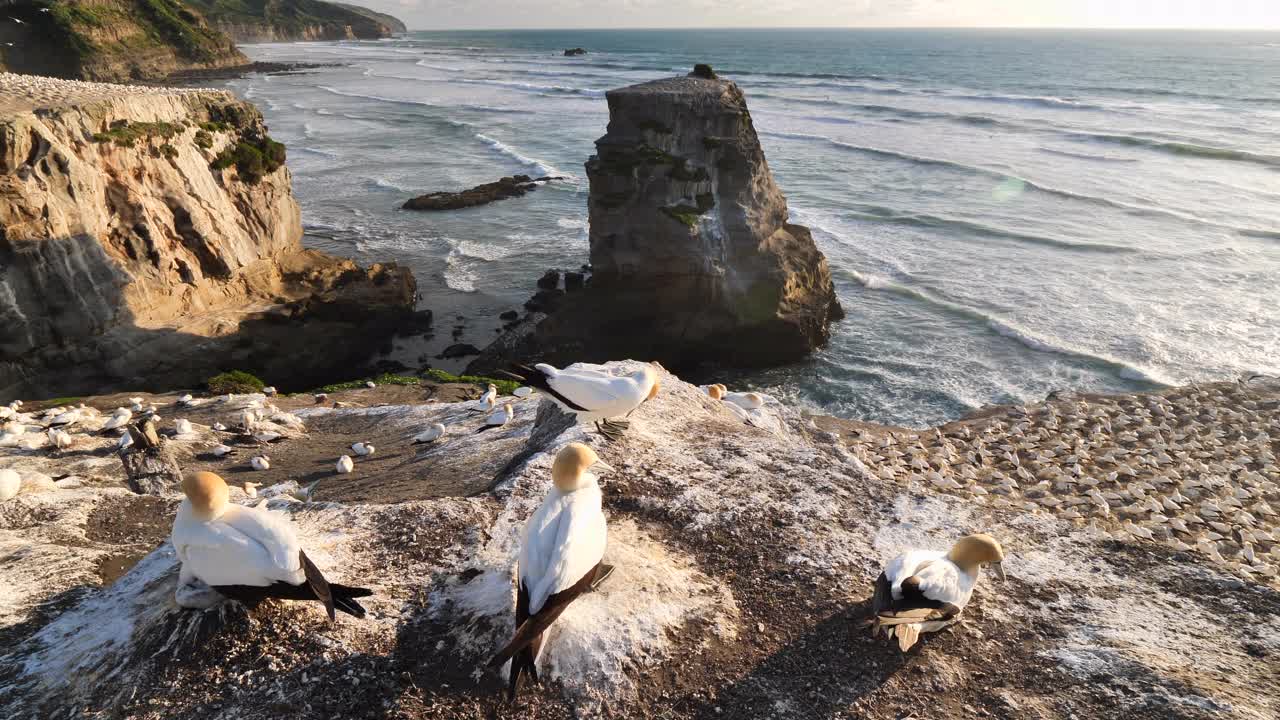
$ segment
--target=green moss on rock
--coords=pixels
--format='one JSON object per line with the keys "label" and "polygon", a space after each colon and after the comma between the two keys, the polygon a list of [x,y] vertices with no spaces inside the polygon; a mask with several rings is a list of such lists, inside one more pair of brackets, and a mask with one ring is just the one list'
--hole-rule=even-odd
{"label": "green moss on rock", "polygon": [[235,166],[239,179],[250,184],[255,184],[284,165],[286,158],[285,146],[265,135],[258,137],[243,138],[217,155],[209,166],[215,170],[222,170]]}
{"label": "green moss on rock", "polygon": [[219,395],[233,393],[247,393],[260,392],[266,386],[262,380],[250,373],[236,370],[224,372],[210,378],[205,382],[210,393]]}
{"label": "green moss on rock", "polygon": [[173,123],[165,122],[143,122],[131,123],[126,120],[112,122],[108,131],[96,133],[91,137],[96,143],[111,143],[120,147],[133,147],[140,141],[149,141],[153,138],[171,139],[182,132],[181,126]]}

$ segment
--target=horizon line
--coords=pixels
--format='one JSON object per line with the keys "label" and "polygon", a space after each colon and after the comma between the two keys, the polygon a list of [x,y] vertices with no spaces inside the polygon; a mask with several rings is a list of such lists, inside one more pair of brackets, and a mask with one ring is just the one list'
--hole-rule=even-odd
{"label": "horizon line", "polygon": [[526,27],[508,27],[410,28],[405,32],[500,32],[523,31],[658,31],[669,30],[686,31],[726,30],[745,31],[800,30],[836,31],[845,30],[889,31],[916,30],[967,30],[978,31],[1009,30],[1032,31],[1085,31],[1110,32],[1114,31],[1189,32],[1235,32],[1280,33],[1280,26],[1259,28],[1255,27],[1223,26],[1207,27],[1153,26],[974,26],[952,25],[882,26],[851,26],[640,26],[618,27],[558,27],[548,26]]}

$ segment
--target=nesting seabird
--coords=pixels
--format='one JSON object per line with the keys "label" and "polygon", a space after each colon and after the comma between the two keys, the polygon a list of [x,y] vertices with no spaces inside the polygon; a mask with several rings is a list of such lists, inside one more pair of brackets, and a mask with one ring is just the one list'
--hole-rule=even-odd
{"label": "nesting seabird", "polygon": [[1001,564],[1005,556],[1000,545],[991,535],[975,534],[961,539],[948,551],[911,550],[896,557],[887,564],[878,578],[872,604],[873,618],[871,622],[873,633],[883,631],[887,637],[897,637],[900,649],[905,652],[915,644],[921,632],[936,632],[956,622],[970,598],[981,568],[989,564],[1002,580],[1004,576]]}
{"label": "nesting seabird", "polygon": [[433,442],[444,436],[446,429],[442,423],[434,423],[426,430],[414,436],[413,441],[414,444],[428,443]]}
{"label": "nesting seabird", "polygon": [[506,403],[502,408],[491,413],[485,418],[485,424],[475,431],[477,433],[483,432],[501,427],[508,423],[514,416],[514,409],[511,403]]}
{"label": "nesting seabird", "polygon": [[353,459],[347,455],[341,455],[336,464],[336,472],[339,474],[348,474],[353,472],[354,466]]}
{"label": "nesting seabird", "polygon": [[764,404],[763,398],[758,394],[753,392],[734,392],[732,393],[723,393],[722,399],[726,402],[728,402],[738,406],[745,410],[753,410],[762,407]]}
{"label": "nesting seabird", "polygon": [[21,478],[16,471],[9,469],[0,469],[0,502],[4,502],[16,496],[20,490],[21,484]]}
{"label": "nesting seabird", "polygon": [[357,442],[350,446],[352,451],[358,456],[363,457],[373,455],[375,451],[375,447],[371,444],[366,442]]}
{"label": "nesting seabird", "polygon": [[496,668],[511,659],[508,688],[510,700],[516,699],[522,674],[527,673],[538,682],[536,663],[542,649],[543,634],[578,596],[602,582],[612,569],[601,562],[607,543],[607,524],[602,509],[602,494],[595,475],[589,472],[593,467],[606,472],[612,470],[589,446],[572,442],[558,453],[552,467],[553,486],[542,503],[526,523],[522,536],[519,556],[515,632],[510,642],[491,659],[490,666]]}
{"label": "nesting seabird", "polygon": [[533,367],[517,366],[518,373],[507,373],[531,386],[546,393],[562,408],[576,415],[579,421],[594,422],[598,431],[608,439],[617,440],[630,424],[624,418],[645,402],[656,396],[660,389],[657,363],[650,363],[629,375],[620,376],[589,369],[559,369],[547,364],[538,364]]}
{"label": "nesting seabird", "polygon": [[497,397],[498,393],[496,386],[490,382],[486,390],[478,401],[476,406],[474,412],[486,413],[490,412],[496,408]]}
{"label": "nesting seabird", "polygon": [[208,472],[195,472],[184,477],[181,487],[185,496],[174,522],[171,540],[181,564],[178,589],[193,585],[197,579],[226,597],[250,603],[269,598],[320,601],[332,620],[337,609],[360,619],[366,611],[355,599],[372,595],[368,589],[329,583],[301,548],[291,525],[285,517],[260,508],[230,504],[228,487],[220,476]]}
{"label": "nesting seabird", "polygon": [[57,450],[64,450],[70,447],[73,443],[73,439],[71,435],[65,431],[57,428],[50,428],[47,433],[50,442]]}
{"label": "nesting seabird", "polygon": [[270,469],[270,458],[266,455],[259,455],[251,458],[250,462],[251,466],[254,470],[263,471]]}
{"label": "nesting seabird", "polygon": [[193,433],[193,425],[188,419],[179,419],[175,421],[175,433],[178,435],[185,435]]}

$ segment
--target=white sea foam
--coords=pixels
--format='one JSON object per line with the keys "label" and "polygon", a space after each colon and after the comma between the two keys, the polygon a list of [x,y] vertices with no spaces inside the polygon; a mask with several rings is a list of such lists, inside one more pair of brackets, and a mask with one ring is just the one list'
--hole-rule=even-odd
{"label": "white sea foam", "polygon": [[514,148],[499,140],[478,132],[475,137],[483,143],[500,153],[524,165],[534,169],[537,174],[544,176],[550,176],[567,175],[548,163],[525,155]]}

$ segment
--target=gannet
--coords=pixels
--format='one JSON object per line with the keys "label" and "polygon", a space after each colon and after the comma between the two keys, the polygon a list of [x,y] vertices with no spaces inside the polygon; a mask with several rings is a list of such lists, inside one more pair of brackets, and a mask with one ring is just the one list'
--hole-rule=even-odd
{"label": "gannet", "polygon": [[446,432],[445,426],[441,423],[435,423],[426,430],[414,436],[412,443],[417,444],[433,442],[442,437]]}
{"label": "gannet", "polygon": [[497,393],[497,387],[493,384],[489,384],[486,390],[478,401],[474,411],[485,413],[492,411],[496,407]]}
{"label": "gannet", "polygon": [[905,652],[917,642],[920,633],[938,631],[954,623],[968,602],[982,566],[990,564],[999,578],[1004,579],[1002,565],[1004,554],[1000,545],[991,535],[975,534],[961,539],[948,552],[911,550],[896,557],[887,564],[878,579],[872,603],[873,619],[871,623],[873,634],[882,630],[888,637],[897,637],[900,649]]}
{"label": "gannet", "polygon": [[246,409],[241,414],[241,423],[243,430],[243,434],[248,435],[252,435],[257,421],[256,413],[251,409]]}
{"label": "gannet", "polygon": [[250,464],[254,470],[264,471],[270,469],[270,460],[268,456],[264,455],[251,457]]}
{"label": "gannet", "polygon": [[192,404],[194,397],[190,394],[184,394],[177,399],[177,404],[181,406],[189,406]]}
{"label": "gannet", "polygon": [[355,598],[372,595],[368,589],[329,583],[301,548],[287,518],[263,509],[230,504],[228,486],[220,476],[207,472],[195,472],[184,477],[181,487],[185,496],[173,524],[171,539],[180,562],[179,590],[200,580],[224,596],[250,603],[267,598],[314,600],[323,603],[331,620],[338,609],[359,618],[366,613]]}
{"label": "gannet", "polygon": [[258,489],[262,484],[246,481],[243,484],[243,491],[251,498],[256,498],[258,494]]}
{"label": "gannet", "polygon": [[214,446],[210,452],[217,458],[221,458],[234,453],[234,449],[228,446],[221,444]]}
{"label": "gannet", "polygon": [[595,475],[588,471],[594,467],[603,472],[613,471],[589,446],[572,442],[557,454],[552,469],[553,487],[528,521],[522,534],[519,557],[515,631],[512,640],[489,661],[495,669],[511,659],[508,689],[512,701],[518,693],[521,675],[527,671],[536,683],[538,676],[536,665],[542,646],[543,634],[578,596],[602,582],[612,569],[601,562],[607,543],[607,525],[602,509],[602,495]]}
{"label": "gannet", "polygon": [[9,469],[0,469],[0,502],[4,502],[16,496],[20,490],[21,484],[21,478],[16,471]]}
{"label": "gannet", "polygon": [[219,422],[215,422],[211,427],[215,431],[220,432],[224,432],[228,429],[223,423]]}
{"label": "gannet", "polygon": [[315,404],[322,404],[328,400],[328,395],[324,393],[316,393],[313,397]]}
{"label": "gannet", "polygon": [[518,374],[509,374],[546,393],[562,408],[576,415],[579,421],[594,422],[599,433],[611,440],[616,440],[629,425],[625,420],[613,420],[628,415],[641,405],[658,394],[660,386],[657,363],[649,363],[639,370],[624,376],[616,376],[599,371],[582,369],[558,369],[548,364],[538,364],[532,368],[517,365]]}
{"label": "gannet", "polygon": [[764,403],[763,399],[759,394],[752,392],[738,393],[725,393],[722,399],[727,402],[732,403],[746,410],[751,410],[761,408]]}
{"label": "gannet", "polygon": [[277,389],[273,386],[265,386],[262,391],[265,396],[270,397],[277,395]]}
{"label": "gannet", "polygon": [[376,383],[370,380],[371,381],[366,381],[365,386],[367,388],[372,389],[376,388]]}
{"label": "gannet", "polygon": [[713,400],[723,400],[724,394],[719,385],[714,384],[707,387],[707,393]]}
{"label": "gannet", "polygon": [[511,403],[506,403],[502,408],[491,413],[485,418],[485,424],[475,431],[477,433],[482,432],[504,426],[508,422],[514,417],[514,409]]}
{"label": "gannet", "polygon": [[117,448],[118,450],[122,450],[126,449],[134,444],[131,434],[127,428],[122,433],[118,441]]}
{"label": "gannet", "polygon": [[73,442],[72,436],[65,431],[55,428],[51,428],[47,433],[50,442],[57,450],[63,450],[71,446]]}
{"label": "gannet", "polygon": [[373,455],[376,449],[372,444],[365,442],[357,442],[350,446],[353,452],[358,456],[368,456]]}
{"label": "gannet", "polygon": [[186,419],[179,419],[175,421],[175,431],[177,435],[182,435],[191,434],[193,431],[192,423]]}
{"label": "gannet", "polygon": [[339,474],[348,474],[352,472],[354,468],[354,463],[352,458],[347,455],[341,455],[336,464],[336,472]]}
{"label": "gannet", "polygon": [[111,417],[101,426],[104,431],[113,430],[117,430],[129,424],[129,421],[133,419],[133,411],[128,408],[116,408],[115,412],[111,413]]}

